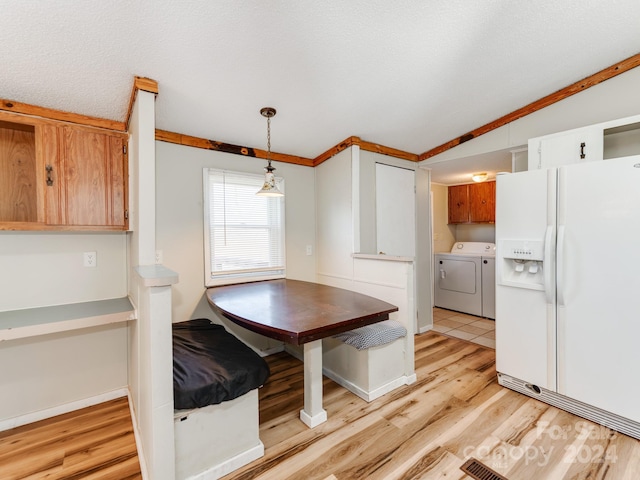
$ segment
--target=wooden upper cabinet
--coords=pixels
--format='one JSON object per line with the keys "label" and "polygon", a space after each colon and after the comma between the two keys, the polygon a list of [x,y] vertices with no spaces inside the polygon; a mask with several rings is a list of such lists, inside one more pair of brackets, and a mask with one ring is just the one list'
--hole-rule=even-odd
{"label": "wooden upper cabinet", "polygon": [[469,200],[470,204],[469,223],[495,223],[495,181],[479,183],[469,185]]}
{"label": "wooden upper cabinet", "polygon": [[448,187],[448,224],[464,223],[468,223],[469,219],[469,200],[468,185],[458,185]]}
{"label": "wooden upper cabinet", "polygon": [[58,142],[57,183],[48,187],[48,214],[47,223],[72,227],[118,227],[123,230],[127,227],[126,202],[126,168],[124,148],[125,140],[120,136],[68,126],[58,127]]}
{"label": "wooden upper cabinet", "polygon": [[16,224],[43,221],[43,213],[40,207],[42,203],[41,199],[42,191],[38,192],[38,173],[40,169],[36,154],[36,129],[34,125],[21,123],[7,122],[0,119],[0,223]]}
{"label": "wooden upper cabinet", "polygon": [[448,189],[448,224],[454,224],[483,223],[495,223],[495,181],[481,183],[451,186]]}
{"label": "wooden upper cabinet", "polygon": [[21,230],[124,230],[128,228],[127,176],[126,134],[23,117],[5,119],[8,114],[0,113],[0,229]]}

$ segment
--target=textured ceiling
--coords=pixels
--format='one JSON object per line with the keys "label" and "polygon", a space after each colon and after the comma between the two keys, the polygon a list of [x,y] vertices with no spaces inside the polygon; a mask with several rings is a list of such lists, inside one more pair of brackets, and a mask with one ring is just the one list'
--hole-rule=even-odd
{"label": "textured ceiling", "polygon": [[3,0],[0,4],[0,98],[121,121],[125,119],[134,74],[158,81],[157,128],[251,147],[266,148],[266,125],[258,110],[269,105],[279,110],[272,122],[272,151],[313,158],[349,136],[419,154],[615,63],[640,52],[640,0],[350,0],[346,1],[258,0],[237,1],[187,0],[55,0]]}

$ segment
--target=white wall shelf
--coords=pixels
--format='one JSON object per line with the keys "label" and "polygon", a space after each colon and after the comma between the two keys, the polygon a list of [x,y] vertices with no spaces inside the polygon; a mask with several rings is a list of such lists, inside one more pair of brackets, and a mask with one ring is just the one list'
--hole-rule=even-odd
{"label": "white wall shelf", "polygon": [[137,314],[130,301],[127,297],[95,301],[72,304],[0,312],[0,341],[16,339],[97,326],[133,320],[137,319]]}

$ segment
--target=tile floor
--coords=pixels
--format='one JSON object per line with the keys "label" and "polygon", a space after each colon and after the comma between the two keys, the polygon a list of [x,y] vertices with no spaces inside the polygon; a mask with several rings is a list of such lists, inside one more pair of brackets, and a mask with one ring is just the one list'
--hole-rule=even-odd
{"label": "tile floor", "polygon": [[455,337],[495,349],[495,321],[485,318],[435,307],[433,309],[434,325],[433,330],[442,334]]}

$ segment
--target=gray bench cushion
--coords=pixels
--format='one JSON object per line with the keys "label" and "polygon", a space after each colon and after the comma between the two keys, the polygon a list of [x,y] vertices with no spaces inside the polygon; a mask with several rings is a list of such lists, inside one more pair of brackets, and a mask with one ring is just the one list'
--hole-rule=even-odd
{"label": "gray bench cushion", "polygon": [[407,333],[406,328],[398,322],[393,320],[387,320],[335,335],[333,337],[360,350],[389,343],[399,338],[405,337]]}

